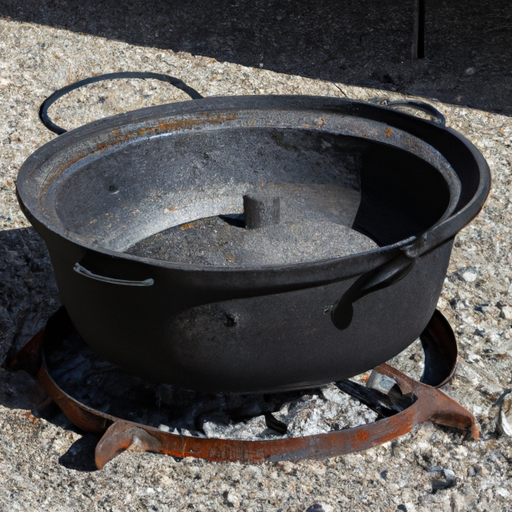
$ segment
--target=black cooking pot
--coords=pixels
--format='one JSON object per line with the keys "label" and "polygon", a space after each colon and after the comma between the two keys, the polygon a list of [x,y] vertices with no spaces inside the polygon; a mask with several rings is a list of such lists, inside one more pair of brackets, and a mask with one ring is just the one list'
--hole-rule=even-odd
{"label": "black cooking pot", "polygon": [[[48,247],[62,301],[77,331],[98,354],[141,377],[200,390],[242,392],[256,392],[301,388],[343,379],[367,370],[399,353],[417,338],[433,315],[445,276],[454,235],[477,215],[490,188],[490,173],[484,158],[468,140],[443,125],[381,106],[333,98],[290,96],[250,96],[207,99],[149,108],[97,121],[62,135],[36,151],[24,164],[17,179],[18,197],[23,210]],[[209,265],[167,261],[129,253],[131,248],[144,239],[201,218],[241,213],[243,192],[266,182],[344,190],[352,199],[327,213],[331,219],[369,238],[379,247],[347,256],[274,265]]]}

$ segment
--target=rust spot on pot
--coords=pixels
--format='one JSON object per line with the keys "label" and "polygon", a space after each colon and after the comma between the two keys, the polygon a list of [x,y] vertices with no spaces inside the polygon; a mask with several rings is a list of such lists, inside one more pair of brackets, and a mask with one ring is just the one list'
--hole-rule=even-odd
{"label": "rust spot on pot", "polygon": [[198,113],[198,118],[175,121],[160,122],[157,126],[155,131],[173,131],[182,128],[190,129],[197,125],[201,125],[205,122],[214,125],[219,125],[234,120],[238,118],[238,113],[223,114],[221,115],[205,112],[201,113]]}
{"label": "rust spot on pot", "polygon": [[156,133],[163,133],[175,131],[182,129],[189,130],[197,126],[203,125],[204,123],[217,125],[239,118],[237,113],[220,115],[208,113],[197,113],[198,117],[191,119],[169,120],[160,120],[156,126],[154,125],[136,130],[130,130],[123,133],[121,129],[112,130],[109,140],[97,146],[95,150],[100,150],[111,146],[115,143],[121,142],[132,139],[138,135],[141,136]]}
{"label": "rust spot on pot", "polygon": [[387,137],[390,137],[391,136],[393,132],[391,128],[386,128],[385,133]]}
{"label": "rust spot on pot", "polygon": [[99,141],[94,148],[85,150],[79,151],[62,165],[56,169],[52,176],[46,179],[43,189],[43,193],[46,193],[49,187],[65,170],[86,157],[103,152],[114,147],[120,143],[131,140],[139,136],[164,133],[176,131],[183,129],[190,130],[205,124],[216,125],[220,125],[226,122],[233,121],[239,117],[237,113],[221,114],[204,112],[197,114],[198,118],[181,120],[160,121],[157,125],[149,126],[147,128],[131,129],[127,126],[120,128],[113,129],[104,136],[107,140]]}

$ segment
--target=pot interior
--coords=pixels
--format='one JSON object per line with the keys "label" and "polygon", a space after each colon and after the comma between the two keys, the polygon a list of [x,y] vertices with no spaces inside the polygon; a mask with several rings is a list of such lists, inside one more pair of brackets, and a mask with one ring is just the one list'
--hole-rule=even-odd
{"label": "pot interior", "polygon": [[[426,143],[407,133],[381,123],[343,116],[288,112],[247,111],[221,123],[210,117],[182,119],[166,129],[138,130],[131,128],[131,136],[111,141],[107,150],[91,150],[90,154],[53,178],[44,199],[47,208],[53,210],[63,229],[87,245],[135,255],[174,262],[229,266],[284,264],[340,257],[395,243],[427,230],[450,215],[459,199],[460,184],[455,173],[443,156]],[[278,225],[251,230],[244,229],[244,196],[263,193],[267,197],[280,199]],[[204,255],[209,252],[216,257],[208,259]]]}

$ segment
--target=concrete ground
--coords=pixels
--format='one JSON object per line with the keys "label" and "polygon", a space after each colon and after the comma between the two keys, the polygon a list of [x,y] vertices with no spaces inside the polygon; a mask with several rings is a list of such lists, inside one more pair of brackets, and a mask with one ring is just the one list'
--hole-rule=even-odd
{"label": "concrete ground", "polygon": [[[444,101],[428,100],[446,115],[447,124],[469,138],[483,153],[493,171],[493,188],[481,215],[457,236],[447,277],[438,306],[452,324],[458,339],[461,359],[454,380],[443,389],[476,415],[483,437],[476,442],[462,432],[426,424],[395,441],[364,452],[326,460],[260,464],[220,463],[125,452],[98,472],[91,465],[96,437],[76,431],[60,413],[50,411],[41,417],[30,413],[45,398],[26,374],[0,370],[0,510],[216,510],[291,511],[322,510],[481,511],[512,511],[512,399],[506,393],[512,386],[512,306],[511,259],[512,191],[511,10],[507,2],[427,2],[424,59],[411,60],[414,31],[414,3],[377,2],[282,2],[194,1],[104,2],[5,0],[0,6],[0,298],[0,359],[30,338],[60,304],[45,247],[19,209],[15,195],[16,174],[23,161],[40,146],[54,137],[38,120],[39,104],[56,89],[93,74],[131,70],[161,72],[179,77],[206,96],[246,94],[305,94],[343,96],[366,100],[380,95],[395,99],[419,95]],[[105,83],[72,93],[50,109],[54,120],[69,129],[99,117],[154,104],[187,99],[178,92],[159,82],[133,80],[127,83]],[[455,474],[454,486],[436,491],[432,482],[443,475]],[[407,359],[399,364],[415,369],[415,361]]]}
{"label": "concrete ground", "polygon": [[[100,0],[58,0],[50,2],[36,2],[32,0],[4,0],[0,9],[2,14],[12,19],[125,42],[140,47],[151,47],[211,57],[217,60],[294,75],[425,96],[451,103],[507,114],[512,112],[512,73],[510,59],[512,44],[512,11],[509,0],[461,0],[457,2],[442,0],[356,0],[254,0],[250,2],[239,0],[197,0],[179,1],[157,0],[116,2]],[[417,15],[419,5],[424,5],[424,16]],[[411,59],[413,54],[423,56],[418,59]]]}

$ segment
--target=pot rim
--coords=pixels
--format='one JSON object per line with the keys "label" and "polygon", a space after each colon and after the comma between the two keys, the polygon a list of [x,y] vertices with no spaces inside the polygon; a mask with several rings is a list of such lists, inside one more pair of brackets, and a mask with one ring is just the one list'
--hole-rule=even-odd
{"label": "pot rim", "polygon": [[[482,207],[489,192],[491,180],[489,167],[480,152],[470,141],[454,130],[434,122],[383,106],[341,98],[297,95],[243,96],[214,97],[150,107],[98,120],[65,133],[36,150],[25,162],[19,171],[17,183],[18,200],[29,220],[87,250],[151,267],[169,269],[181,273],[198,272],[203,276],[231,277],[231,286],[240,280],[247,287],[247,276],[253,276],[256,281],[262,281],[267,276],[282,281],[286,274],[302,275],[304,283],[313,280],[318,284],[323,274],[326,282],[359,274],[373,269],[395,257],[400,250],[420,241],[419,255],[428,252],[451,238],[477,215]],[[455,212],[422,233],[389,245],[342,257],[281,265],[270,265],[245,267],[223,267],[178,263],[137,256],[85,244],[71,231],[57,228],[40,208],[38,190],[34,178],[42,164],[64,152],[68,146],[93,141],[101,134],[116,130],[118,134],[124,134],[123,127],[129,131],[131,125],[161,118],[190,114],[212,113],[240,109],[253,110],[288,110],[323,111],[327,113],[353,116],[383,122],[387,125],[404,131],[423,140],[450,161],[442,151],[448,149],[450,143],[458,143],[460,151],[465,151],[464,157],[470,159],[478,172],[478,184],[472,196],[464,201],[462,197]],[[80,155],[74,161],[64,161],[60,164],[66,168],[82,159]],[[437,141],[425,141],[425,135]]]}

